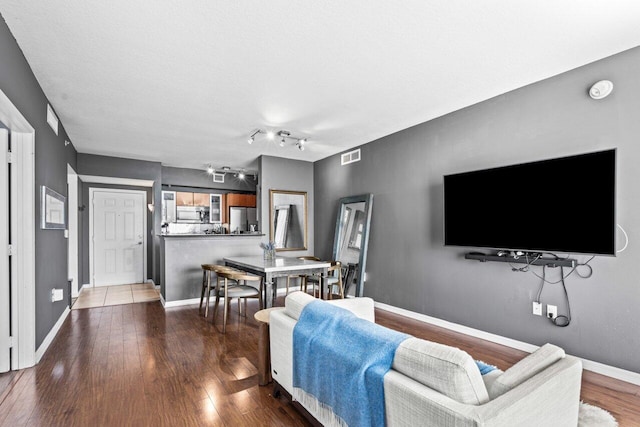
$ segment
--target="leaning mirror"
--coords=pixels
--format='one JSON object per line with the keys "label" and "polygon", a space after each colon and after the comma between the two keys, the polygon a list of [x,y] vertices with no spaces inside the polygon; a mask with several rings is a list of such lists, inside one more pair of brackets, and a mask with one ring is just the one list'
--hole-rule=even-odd
{"label": "leaning mirror", "polygon": [[277,251],[298,250],[307,250],[307,192],[279,190],[270,190],[270,240],[274,242]]}
{"label": "leaning mirror", "polygon": [[366,263],[369,231],[371,218],[373,194],[365,194],[340,199],[336,224],[334,243],[333,259],[341,262],[343,269],[343,273],[346,295],[363,296],[364,274]]}

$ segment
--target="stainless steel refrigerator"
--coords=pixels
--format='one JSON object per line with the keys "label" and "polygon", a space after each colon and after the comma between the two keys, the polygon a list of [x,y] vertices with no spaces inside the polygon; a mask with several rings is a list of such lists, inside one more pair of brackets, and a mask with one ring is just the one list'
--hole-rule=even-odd
{"label": "stainless steel refrigerator", "polygon": [[250,228],[251,224],[257,227],[257,213],[256,208],[238,207],[229,207],[230,214],[229,221],[230,233],[236,233],[247,232]]}

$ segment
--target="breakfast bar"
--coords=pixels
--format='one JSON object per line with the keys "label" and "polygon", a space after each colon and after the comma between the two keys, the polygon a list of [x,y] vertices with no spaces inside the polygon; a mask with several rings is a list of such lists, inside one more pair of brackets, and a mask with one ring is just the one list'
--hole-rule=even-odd
{"label": "breakfast bar", "polygon": [[202,287],[202,264],[224,264],[224,257],[235,256],[262,256],[263,252],[259,245],[264,239],[264,235],[260,233],[248,233],[244,234],[170,234],[161,236],[160,242],[161,284],[161,298],[165,307],[199,303]]}

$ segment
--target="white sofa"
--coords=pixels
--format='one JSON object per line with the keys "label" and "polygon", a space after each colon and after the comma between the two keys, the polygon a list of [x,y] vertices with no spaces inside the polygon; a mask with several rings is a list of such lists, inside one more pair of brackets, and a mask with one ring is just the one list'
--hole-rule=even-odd
{"label": "white sofa", "polygon": [[[386,422],[388,426],[501,426],[505,427],[528,426],[552,426],[557,427],[577,425],[582,366],[579,359],[564,354],[563,350],[548,343],[504,372],[497,370],[482,377],[473,358],[462,350],[416,338],[409,338],[398,347],[391,368],[384,379]],[[292,395],[293,361],[293,329],[304,307],[315,299],[302,292],[295,292],[286,297],[284,310],[271,312],[270,321],[270,337],[272,376],[277,385]],[[344,308],[369,321],[374,321],[374,303],[370,298],[354,298],[327,302]],[[305,408],[317,420],[318,415]],[[320,369],[316,365],[308,369]]]}

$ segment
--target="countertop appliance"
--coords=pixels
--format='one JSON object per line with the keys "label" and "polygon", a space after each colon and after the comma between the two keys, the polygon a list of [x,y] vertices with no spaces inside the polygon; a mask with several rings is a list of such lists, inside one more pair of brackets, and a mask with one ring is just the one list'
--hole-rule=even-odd
{"label": "countertop appliance", "polygon": [[190,206],[178,206],[176,209],[177,218],[176,222],[181,223],[203,223],[209,221],[209,208],[200,206],[196,207]]}

